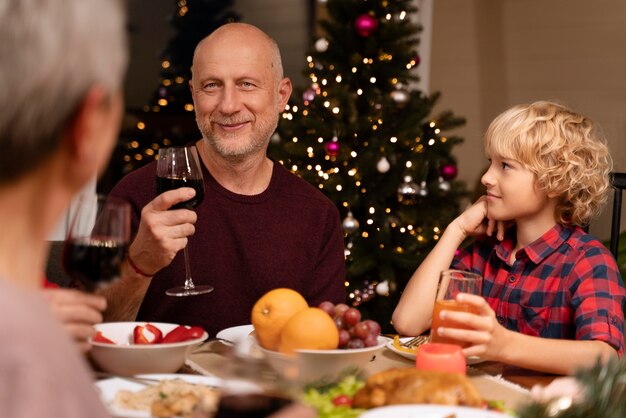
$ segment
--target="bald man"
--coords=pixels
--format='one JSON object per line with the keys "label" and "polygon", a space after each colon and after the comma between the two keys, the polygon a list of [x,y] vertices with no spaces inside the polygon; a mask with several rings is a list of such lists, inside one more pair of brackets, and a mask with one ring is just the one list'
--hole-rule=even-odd
{"label": "bald man", "polygon": [[[108,309],[104,317],[109,320],[134,320],[171,322],[203,326],[212,336],[222,329],[249,323],[252,306],[265,292],[278,287],[287,287],[299,291],[312,306],[326,300],[336,303],[345,301],[345,275],[343,234],[337,209],[320,191],[291,173],[266,155],[269,141],[292,91],[292,83],[283,74],[280,52],[276,42],[256,27],[240,23],[232,23],[220,27],[197,45],[193,59],[191,87],[197,123],[203,137],[194,144],[201,159],[205,186],[205,199],[194,211],[185,209],[169,210],[173,205],[192,198],[194,189],[182,188],[156,195],[156,164],[152,163],[128,175],[115,188],[111,194],[130,200],[134,208],[133,225],[136,234],[123,269],[123,278],[107,290]],[[193,280],[196,285],[209,284],[216,288],[209,294],[179,298],[164,295],[167,289],[182,285],[185,279],[183,255],[180,251],[188,244]]]}

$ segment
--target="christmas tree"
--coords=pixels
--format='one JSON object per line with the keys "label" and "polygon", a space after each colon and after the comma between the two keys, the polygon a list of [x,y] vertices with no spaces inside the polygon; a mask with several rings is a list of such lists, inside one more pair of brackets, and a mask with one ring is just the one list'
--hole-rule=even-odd
{"label": "christmas tree", "polygon": [[401,292],[415,269],[433,247],[445,227],[459,212],[460,198],[466,194],[464,183],[454,180],[458,169],[450,150],[462,140],[445,132],[463,124],[464,120],[448,112],[430,116],[439,94],[429,95],[410,87],[418,78],[416,72],[420,59],[417,52],[419,28],[410,18],[418,12],[411,0],[327,0],[328,18],[319,22],[325,34],[316,41],[308,54],[305,74],[311,83],[294,94],[271,141],[270,154],[292,171],[317,187],[337,205],[343,220],[347,269],[346,284],[350,303],[381,323],[384,330],[391,331],[390,318]]}
{"label": "christmas tree", "polygon": [[99,189],[105,193],[125,174],[154,160],[161,146],[181,145],[201,137],[195,121],[193,102],[189,86],[193,56],[196,45],[214,30],[225,23],[236,21],[239,17],[231,10],[234,0],[178,0],[173,2],[174,10],[169,20],[176,31],[161,54],[161,76],[159,85],[156,89],[151,100],[141,109],[127,111],[128,125],[122,131],[108,171],[99,184]]}

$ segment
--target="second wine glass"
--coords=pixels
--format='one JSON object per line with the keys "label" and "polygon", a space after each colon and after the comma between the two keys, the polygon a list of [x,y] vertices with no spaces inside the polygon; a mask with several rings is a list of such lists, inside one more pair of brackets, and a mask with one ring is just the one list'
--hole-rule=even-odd
{"label": "second wine glass", "polygon": [[[157,168],[157,194],[182,187],[192,187],[197,193],[192,199],[175,205],[170,209],[178,209],[183,208],[192,209],[201,203],[204,197],[204,182],[197,151],[195,146],[186,146],[182,147],[167,147],[159,149]],[[210,285],[195,285],[192,279],[187,245],[183,250],[184,254],[185,272],[186,278],[183,286],[167,289],[166,294],[172,296],[189,296],[209,293],[215,289]]]}
{"label": "second wine glass", "polygon": [[68,236],[65,242],[62,259],[63,265],[68,275],[73,279],[83,284],[87,291],[93,291],[104,286],[120,277],[120,267],[125,256],[129,242],[130,232],[130,204],[122,199],[93,194],[86,194],[77,199],[78,203],[73,210]]}

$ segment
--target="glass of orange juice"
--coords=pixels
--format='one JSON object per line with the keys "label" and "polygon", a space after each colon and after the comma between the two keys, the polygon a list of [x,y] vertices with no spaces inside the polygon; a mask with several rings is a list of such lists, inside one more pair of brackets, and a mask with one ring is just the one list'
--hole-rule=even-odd
{"label": "glass of orange juice", "polygon": [[452,344],[456,344],[467,348],[467,343],[452,339],[439,336],[437,331],[439,327],[463,329],[470,329],[465,324],[447,319],[443,320],[440,317],[441,310],[477,313],[471,305],[464,303],[457,302],[456,297],[458,293],[466,293],[480,295],[482,287],[482,276],[468,271],[452,270],[443,270],[440,275],[436,299],[433,312],[430,337],[432,342]]}

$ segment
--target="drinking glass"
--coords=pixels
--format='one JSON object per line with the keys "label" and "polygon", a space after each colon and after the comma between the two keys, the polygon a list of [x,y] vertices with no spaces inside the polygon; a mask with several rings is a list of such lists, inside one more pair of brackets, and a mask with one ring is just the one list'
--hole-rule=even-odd
{"label": "drinking glass", "polygon": [[[159,149],[157,167],[157,194],[182,187],[192,187],[196,192],[195,196],[190,200],[174,205],[171,209],[187,208],[191,210],[201,203],[204,197],[204,182],[198,155],[195,146],[185,146],[183,147],[165,147]],[[166,290],[166,294],[170,296],[189,296],[209,293],[215,289],[210,285],[194,285],[191,275],[190,265],[187,245],[183,250],[184,254],[185,273],[186,277],[184,285]]]}
{"label": "drinking glass", "polygon": [[92,291],[107,284],[120,277],[121,264],[125,257],[130,237],[130,204],[122,199],[93,194],[86,194],[79,198],[77,207],[71,216],[71,221],[68,235],[65,241],[62,259],[63,266],[69,276],[83,284],[87,291]]}
{"label": "drinking glass", "polygon": [[469,344],[464,342],[444,337],[438,335],[438,328],[441,327],[463,329],[470,329],[465,324],[447,319],[443,320],[439,317],[441,310],[477,313],[473,306],[468,304],[456,301],[456,297],[458,293],[466,293],[480,295],[482,287],[482,276],[471,272],[456,270],[443,270],[440,275],[437,294],[432,317],[431,334],[430,332],[431,342],[441,343],[456,344],[466,348]]}

